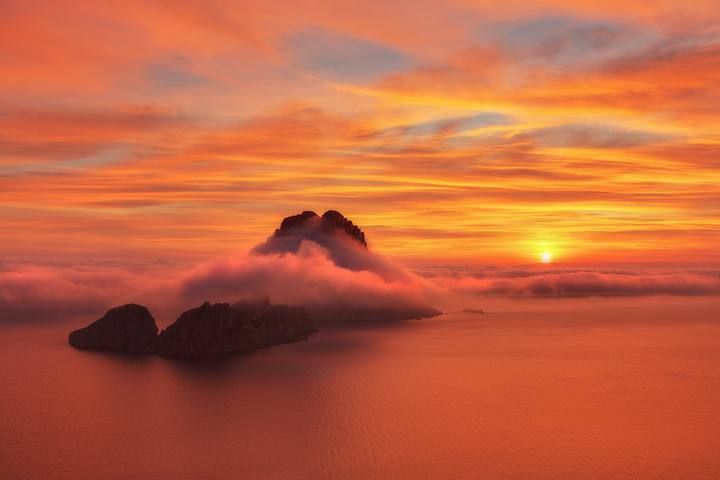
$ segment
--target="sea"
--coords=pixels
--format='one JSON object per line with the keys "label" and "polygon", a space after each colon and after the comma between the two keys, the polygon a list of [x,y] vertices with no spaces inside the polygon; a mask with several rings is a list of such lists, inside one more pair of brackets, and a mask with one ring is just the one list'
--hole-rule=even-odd
{"label": "sea", "polygon": [[645,297],[633,298],[481,298],[471,313],[459,308],[438,317],[362,328],[325,328],[305,341],[226,357],[192,361],[73,350],[67,343],[67,333],[86,324],[86,319],[27,322],[4,321],[0,326],[0,480],[354,479],[608,479],[717,480],[720,476],[720,299],[716,297]]}

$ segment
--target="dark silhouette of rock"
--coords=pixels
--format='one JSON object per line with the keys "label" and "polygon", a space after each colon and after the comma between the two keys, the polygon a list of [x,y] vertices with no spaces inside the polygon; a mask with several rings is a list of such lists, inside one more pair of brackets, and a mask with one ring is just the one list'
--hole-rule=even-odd
{"label": "dark silhouette of rock", "polygon": [[334,210],[328,210],[323,214],[321,226],[328,231],[343,231],[365,247],[367,247],[367,244],[365,236],[361,229],[340,213]]}
{"label": "dark silhouette of rock", "polygon": [[303,211],[302,213],[284,218],[281,223],[281,226],[275,230],[275,235],[279,236],[283,236],[289,233],[293,229],[300,226],[304,225],[306,221],[311,219],[318,218],[318,215],[313,211]]}
{"label": "dark silhouette of rock", "polygon": [[165,356],[199,356],[251,350],[277,344],[299,341],[316,331],[314,324],[308,317],[303,307],[291,307],[283,305],[271,305],[267,299],[256,301],[239,302],[233,305],[226,303],[213,304],[205,303],[201,306],[184,312],[177,320],[158,335],[158,329],[152,316],[146,307],[133,304],[116,307],[110,310],[100,319],[86,327],[69,333],[69,343],[73,346],[82,349],[114,350],[128,353],[152,352]]}
{"label": "dark silhouette of rock", "polygon": [[305,211],[299,214],[285,218],[278,229],[262,243],[252,248],[251,253],[257,255],[270,255],[274,254],[299,253],[303,246],[309,247],[313,244],[321,246],[334,264],[340,267],[355,271],[370,271],[378,274],[387,280],[401,280],[407,276],[403,270],[393,265],[381,256],[370,251],[363,231],[351,221],[336,211],[330,210],[319,216],[313,211]]}
{"label": "dark silhouette of rock", "polygon": [[110,309],[103,317],[84,328],[69,333],[69,344],[77,348],[84,349],[97,349],[114,350],[124,352],[145,352],[150,350],[154,343],[158,330],[154,319],[146,307],[134,304],[128,304]]}
{"label": "dark silhouette of rock", "polygon": [[[274,238],[280,238],[297,237],[300,239],[309,239],[324,245],[322,237],[341,234],[350,238],[367,249],[367,244],[365,236],[361,229],[340,213],[334,210],[329,210],[320,217],[314,211],[304,211],[299,214],[287,217],[283,219],[280,226],[270,238],[269,242]],[[275,246],[276,249],[285,244],[285,241]]]}
{"label": "dark silhouette of rock", "polygon": [[155,353],[166,356],[200,356],[252,350],[272,345],[303,340],[317,329],[307,315],[304,308],[281,305],[271,306],[268,300],[253,302],[239,302],[233,305],[226,303],[211,304],[207,302],[201,306],[184,312],[175,322],[160,333],[155,344]]}
{"label": "dark silhouette of rock", "polygon": [[[412,274],[404,269],[369,249],[364,232],[350,220],[335,210],[328,210],[321,217],[312,211],[306,210],[299,214],[284,218],[277,230],[264,242],[253,248],[252,253],[256,255],[293,254],[301,254],[301,248],[315,244],[320,246],[335,266],[357,272],[367,271],[379,275],[385,282],[412,282]],[[408,301],[390,299],[380,302],[381,306],[358,299],[339,298],[329,295],[324,298],[314,298],[305,305],[310,316],[318,325],[339,325],[373,323],[424,318],[436,316],[442,313],[419,299]]]}

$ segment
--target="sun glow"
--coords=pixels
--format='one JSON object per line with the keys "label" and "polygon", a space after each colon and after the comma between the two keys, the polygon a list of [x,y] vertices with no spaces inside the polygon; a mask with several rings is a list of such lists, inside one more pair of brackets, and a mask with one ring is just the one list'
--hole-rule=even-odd
{"label": "sun glow", "polygon": [[540,254],[540,259],[542,263],[547,264],[551,262],[552,260],[552,255],[550,252],[546,251],[545,251]]}

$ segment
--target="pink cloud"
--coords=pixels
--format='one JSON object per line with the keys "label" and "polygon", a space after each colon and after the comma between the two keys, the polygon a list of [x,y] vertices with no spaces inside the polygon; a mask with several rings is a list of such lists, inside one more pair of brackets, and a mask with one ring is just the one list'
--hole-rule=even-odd
{"label": "pink cloud", "polygon": [[[376,264],[382,268],[378,271],[366,270],[353,270],[337,265],[330,256],[328,250],[311,241],[302,241],[297,253],[288,253],[245,256],[200,267],[188,275],[183,282],[181,292],[183,298],[198,301],[207,299],[217,301],[251,295],[268,295],[272,302],[296,305],[317,305],[340,304],[371,308],[400,307],[428,307],[428,296],[437,296],[441,289],[419,276],[395,266],[397,270],[405,272],[403,276],[386,277],[386,271],[391,268],[392,262],[377,260]],[[365,255],[362,251],[357,255]]]}
{"label": "pink cloud", "polygon": [[53,321],[77,318],[90,319],[98,317],[112,306],[132,302],[147,305],[161,324],[171,322],[184,310],[205,301],[235,301],[246,297],[266,295],[275,303],[307,306],[312,310],[346,319],[347,312],[372,311],[379,318],[402,311],[421,312],[432,306],[445,309],[462,307],[477,303],[477,296],[571,297],[576,296],[720,295],[720,273],[707,271],[669,272],[641,272],[585,270],[492,269],[474,272],[466,271],[430,276],[420,275],[406,270],[402,278],[385,278],[377,272],[344,268],[334,263],[328,250],[311,241],[303,241],[296,253],[276,253],[264,255],[243,255],[230,259],[201,265],[189,270],[150,268],[141,270],[116,267],[59,267],[28,265],[0,267],[0,322]]}
{"label": "pink cloud", "polygon": [[640,272],[581,270],[556,270],[548,272],[539,272],[533,269],[526,270],[501,270],[472,275],[465,275],[436,278],[437,284],[456,292],[486,295],[527,296],[630,296],[653,295],[720,295],[720,273],[714,272]]}

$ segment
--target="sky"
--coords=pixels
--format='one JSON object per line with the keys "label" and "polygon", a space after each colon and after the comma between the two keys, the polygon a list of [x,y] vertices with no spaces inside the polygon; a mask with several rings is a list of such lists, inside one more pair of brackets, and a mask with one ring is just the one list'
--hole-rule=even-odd
{"label": "sky", "polygon": [[716,0],[658,0],[653,2],[544,0],[495,2],[482,0],[349,2],[341,0],[237,2],[200,1],[118,2],[0,1],[0,263],[72,264],[169,264],[219,259],[248,250],[271,234],[283,217],[305,210],[339,210],[365,230],[371,249],[407,265],[507,265],[537,263],[544,251],[558,264],[720,266],[720,10]]}

